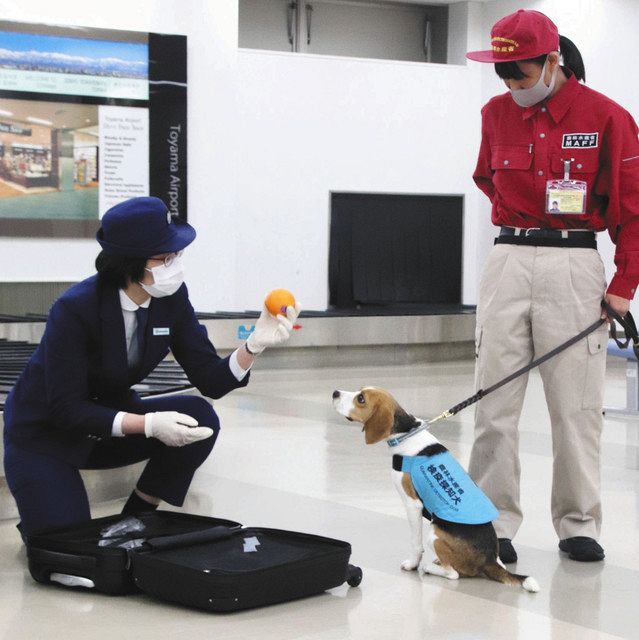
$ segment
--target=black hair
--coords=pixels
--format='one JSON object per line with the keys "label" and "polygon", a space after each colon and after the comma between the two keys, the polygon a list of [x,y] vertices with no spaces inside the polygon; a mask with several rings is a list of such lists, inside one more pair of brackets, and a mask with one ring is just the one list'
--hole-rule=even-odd
{"label": "black hair", "polygon": [[[560,51],[563,58],[563,66],[570,70],[578,81],[585,81],[585,67],[582,56],[575,44],[568,38],[560,35]],[[499,62],[494,65],[497,75],[503,80],[509,79],[520,80],[526,76],[521,70],[516,62]],[[535,63],[542,68],[549,54],[544,54],[537,57],[520,61],[518,62]]]}
{"label": "black hair", "polygon": [[147,258],[121,256],[111,254],[101,251],[96,258],[95,262],[95,266],[98,273],[98,280],[100,285],[108,285],[113,286],[119,289],[124,288],[132,281],[137,282],[143,279]]}

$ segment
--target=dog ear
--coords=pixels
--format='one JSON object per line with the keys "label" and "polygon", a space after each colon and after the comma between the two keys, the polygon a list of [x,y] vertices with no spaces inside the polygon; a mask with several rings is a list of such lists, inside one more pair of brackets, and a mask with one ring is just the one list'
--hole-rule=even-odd
{"label": "dog ear", "polygon": [[394,415],[390,407],[385,404],[380,404],[364,425],[365,437],[366,444],[374,444],[389,436],[393,427]]}

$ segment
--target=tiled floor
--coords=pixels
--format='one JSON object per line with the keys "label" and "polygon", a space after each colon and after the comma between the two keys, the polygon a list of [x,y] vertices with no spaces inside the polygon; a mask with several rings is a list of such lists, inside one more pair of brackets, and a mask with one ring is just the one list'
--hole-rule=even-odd
{"label": "tiled floor", "polygon": [[[184,509],[190,512],[229,518],[248,524],[301,530],[349,540],[353,548],[352,562],[361,566],[365,574],[360,588],[341,587],[322,595],[291,603],[236,614],[216,615],[165,604],[145,596],[114,597],[36,585],[25,567],[25,553],[14,529],[15,522],[0,522],[0,637],[13,640],[54,638],[164,639],[173,638],[342,640],[347,639],[552,639],[639,638],[637,607],[639,600],[639,471],[639,420],[606,419],[602,449],[605,522],[601,540],[608,554],[604,563],[580,564],[560,557],[549,515],[551,461],[549,427],[538,374],[532,373],[521,425],[522,488],[525,521],[515,541],[519,556],[516,572],[535,575],[543,590],[537,595],[481,579],[451,581],[399,570],[408,548],[408,530],[398,498],[390,481],[390,460],[385,444],[366,447],[359,429],[333,412],[330,395],[334,388],[352,389],[371,384],[388,387],[409,411],[424,418],[435,415],[473,393],[473,361],[418,366],[270,371],[256,371],[248,387],[215,403],[224,428],[212,456],[199,471]],[[473,412],[471,408],[432,429],[466,465],[472,440]],[[625,364],[612,360],[609,369],[605,402],[612,405],[625,404]],[[122,503],[111,503],[94,508],[94,516],[117,511]]]}

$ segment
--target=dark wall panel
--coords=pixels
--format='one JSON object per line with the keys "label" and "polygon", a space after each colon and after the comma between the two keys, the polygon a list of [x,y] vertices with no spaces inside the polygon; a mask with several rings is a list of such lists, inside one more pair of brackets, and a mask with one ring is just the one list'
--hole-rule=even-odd
{"label": "dark wall panel", "polygon": [[352,194],[334,193],[332,197],[329,268],[330,304],[336,307],[350,307],[358,305],[373,305],[451,303],[461,303],[463,197],[459,196],[423,196],[379,194]]}

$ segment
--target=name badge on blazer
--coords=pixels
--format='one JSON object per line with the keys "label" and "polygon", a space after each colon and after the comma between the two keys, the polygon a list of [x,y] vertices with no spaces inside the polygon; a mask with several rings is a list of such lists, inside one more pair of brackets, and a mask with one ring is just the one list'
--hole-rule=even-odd
{"label": "name badge on blazer", "polygon": [[153,330],[153,336],[163,336],[170,335],[170,328],[168,327],[154,327]]}

